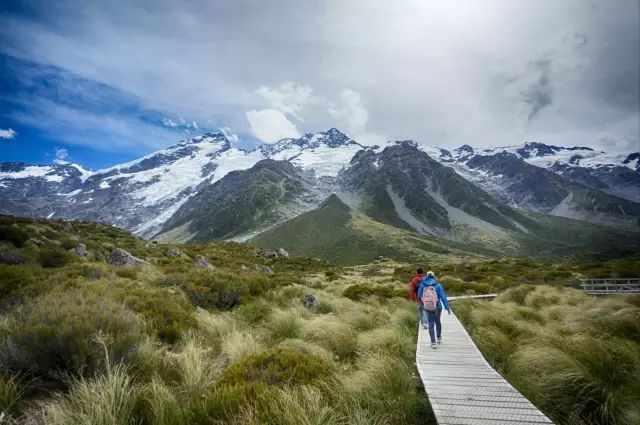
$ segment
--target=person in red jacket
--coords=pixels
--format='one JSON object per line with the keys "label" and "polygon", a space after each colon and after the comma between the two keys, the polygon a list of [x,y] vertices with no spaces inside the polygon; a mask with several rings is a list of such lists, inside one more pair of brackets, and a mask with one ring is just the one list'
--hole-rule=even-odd
{"label": "person in red jacket", "polygon": [[419,320],[425,330],[427,327],[427,317],[422,304],[420,300],[417,295],[420,284],[424,277],[424,272],[422,268],[417,268],[416,273],[409,286],[409,293],[410,299],[418,304],[418,310]]}

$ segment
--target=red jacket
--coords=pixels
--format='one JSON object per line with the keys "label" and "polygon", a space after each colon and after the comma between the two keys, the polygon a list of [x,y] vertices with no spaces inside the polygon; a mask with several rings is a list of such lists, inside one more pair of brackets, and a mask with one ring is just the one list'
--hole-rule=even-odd
{"label": "red jacket", "polygon": [[416,302],[418,302],[417,293],[418,287],[420,283],[424,277],[424,274],[416,274],[416,276],[412,279],[410,284],[409,287],[409,293],[410,299]]}

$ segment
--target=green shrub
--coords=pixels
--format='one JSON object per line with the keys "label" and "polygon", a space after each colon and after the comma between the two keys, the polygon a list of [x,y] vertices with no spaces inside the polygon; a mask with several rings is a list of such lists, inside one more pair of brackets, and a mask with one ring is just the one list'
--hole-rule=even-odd
{"label": "green shrub", "polygon": [[210,309],[229,310],[239,305],[246,296],[257,296],[263,294],[276,285],[273,280],[261,273],[249,273],[249,272],[237,274],[205,271],[191,274],[184,286],[184,291],[193,304],[203,308]]}
{"label": "green shrub", "polygon": [[26,266],[12,266],[0,264],[0,300],[13,295],[21,295],[30,287],[35,285],[38,281],[36,276],[30,267]]}
{"label": "green shrub", "polygon": [[38,260],[41,266],[47,268],[56,268],[64,266],[72,260],[73,256],[69,253],[63,249],[58,247],[42,247],[40,251]]}
{"label": "green shrub", "polygon": [[302,326],[299,315],[292,311],[277,311],[271,315],[270,319],[266,322],[267,338],[270,343],[276,343],[288,339],[294,339],[300,337],[302,330]]}
{"label": "green shrub", "polygon": [[0,368],[8,373],[24,373],[38,378],[62,381],[66,380],[66,374],[89,376],[105,369],[106,362],[104,348],[96,337],[102,334],[107,342],[110,360],[116,363],[128,360],[132,358],[143,335],[144,324],[141,319],[120,304],[94,294],[77,291],[49,294],[18,307],[8,315],[7,335],[0,349]]}
{"label": "green shrub", "polygon": [[116,268],[116,275],[123,278],[134,280],[136,280],[138,276],[139,268],[140,267],[128,266],[121,267],[123,266]]}
{"label": "green shrub", "polygon": [[297,385],[301,384],[320,385],[336,380],[331,364],[317,357],[291,349],[279,347],[270,349],[264,352],[248,356],[230,365],[224,372],[219,384],[226,385],[249,383],[264,383],[268,385]]}
{"label": "green shrub", "polygon": [[60,245],[63,249],[68,250],[76,248],[78,244],[78,239],[66,238],[61,241],[61,245]]}
{"label": "green shrub", "polygon": [[348,287],[343,292],[343,296],[354,301],[361,301],[366,297],[371,296],[375,296],[382,300],[390,299],[394,297],[407,298],[409,293],[404,289],[396,289],[391,285],[356,284]]}
{"label": "green shrub", "polygon": [[10,225],[0,225],[0,240],[11,242],[15,247],[22,247],[27,240],[29,239],[29,235],[25,231],[18,227]]}
{"label": "green shrub", "polygon": [[260,298],[252,302],[241,305],[233,312],[246,323],[249,325],[255,325],[261,322],[267,321],[271,316],[273,308],[266,300]]}

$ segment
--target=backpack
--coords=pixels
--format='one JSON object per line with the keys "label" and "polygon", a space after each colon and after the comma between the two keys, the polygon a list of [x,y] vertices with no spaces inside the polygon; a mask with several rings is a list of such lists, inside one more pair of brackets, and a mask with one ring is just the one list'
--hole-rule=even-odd
{"label": "backpack", "polygon": [[438,302],[438,297],[434,286],[425,286],[423,292],[421,301],[425,310],[432,311],[436,311]]}

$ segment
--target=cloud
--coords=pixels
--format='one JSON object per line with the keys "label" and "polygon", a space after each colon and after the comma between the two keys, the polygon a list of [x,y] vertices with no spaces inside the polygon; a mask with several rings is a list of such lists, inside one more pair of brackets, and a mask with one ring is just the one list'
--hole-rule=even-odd
{"label": "cloud", "polygon": [[364,132],[368,119],[368,112],[364,107],[359,93],[351,89],[343,89],[340,94],[340,97],[342,102],[340,106],[328,108],[331,116],[342,121],[346,124],[347,130],[352,133],[357,134]]}
{"label": "cloud", "polygon": [[170,118],[164,118],[162,121],[163,124],[167,127],[169,127],[174,128],[178,126],[178,123],[177,123]]}
{"label": "cloud", "polygon": [[236,143],[240,140],[238,134],[229,127],[222,127],[219,129],[231,143]]}
{"label": "cloud", "polygon": [[68,161],[65,160],[69,157],[68,151],[66,148],[62,148],[56,147],[55,150],[55,154],[56,158],[53,163],[64,165],[62,164],[68,164]]}
{"label": "cloud", "polygon": [[[155,142],[145,139],[144,147],[167,142],[163,135],[177,134],[161,124],[163,117],[185,117],[185,122],[212,120],[215,127],[228,126],[243,134],[253,130],[246,111],[275,110],[288,130],[315,131],[341,125],[362,128],[362,111],[335,100],[333,116],[321,99],[332,99],[335,91],[347,87],[359,94],[367,117],[364,132],[448,147],[469,143],[480,146],[516,143],[525,138],[560,144],[582,144],[604,132],[616,138],[640,140],[640,130],[624,135],[615,123],[636,120],[640,110],[639,90],[640,62],[638,48],[640,3],[626,0],[601,1],[596,9],[583,0],[524,2],[501,0],[443,2],[408,0],[401,7],[385,0],[368,0],[305,2],[237,0],[233,2],[149,0],[92,2],[32,0],[29,8],[15,8],[0,14],[0,54],[54,67],[129,95],[142,108],[160,113],[149,117],[163,130]],[[113,138],[92,143],[111,147],[133,142],[142,137],[156,137],[147,120],[129,116],[130,109],[106,104],[106,116],[126,122]],[[82,121],[68,122],[67,134],[77,141],[79,133],[87,133]],[[84,99],[85,89],[81,84],[71,89],[74,99]],[[538,57],[550,60],[548,68],[533,65]],[[54,86],[63,81],[57,75],[47,80]],[[22,109],[7,111],[11,114],[30,113]],[[64,131],[55,132],[66,143]],[[89,114],[99,116],[102,111],[91,110]]]}
{"label": "cloud", "polygon": [[275,88],[266,86],[262,86],[256,89],[256,93],[266,100],[269,107],[290,115],[301,121],[303,120],[298,114],[304,108],[311,98],[312,90],[309,86],[297,84],[293,82],[286,82]]}
{"label": "cloud", "polygon": [[528,111],[527,118],[530,121],[544,108],[553,103],[553,87],[550,80],[551,61],[548,59],[542,59],[535,62],[533,66],[537,75],[534,81],[521,93],[522,101],[526,106]]}
{"label": "cloud", "polygon": [[284,138],[298,138],[300,134],[295,124],[290,121],[281,111],[274,109],[264,109],[260,110],[251,110],[246,112],[246,117],[250,127],[251,132],[259,139],[265,143],[274,143]]}
{"label": "cloud", "polygon": [[9,128],[7,129],[0,129],[0,139],[10,139],[14,138],[17,134],[13,129]]}

